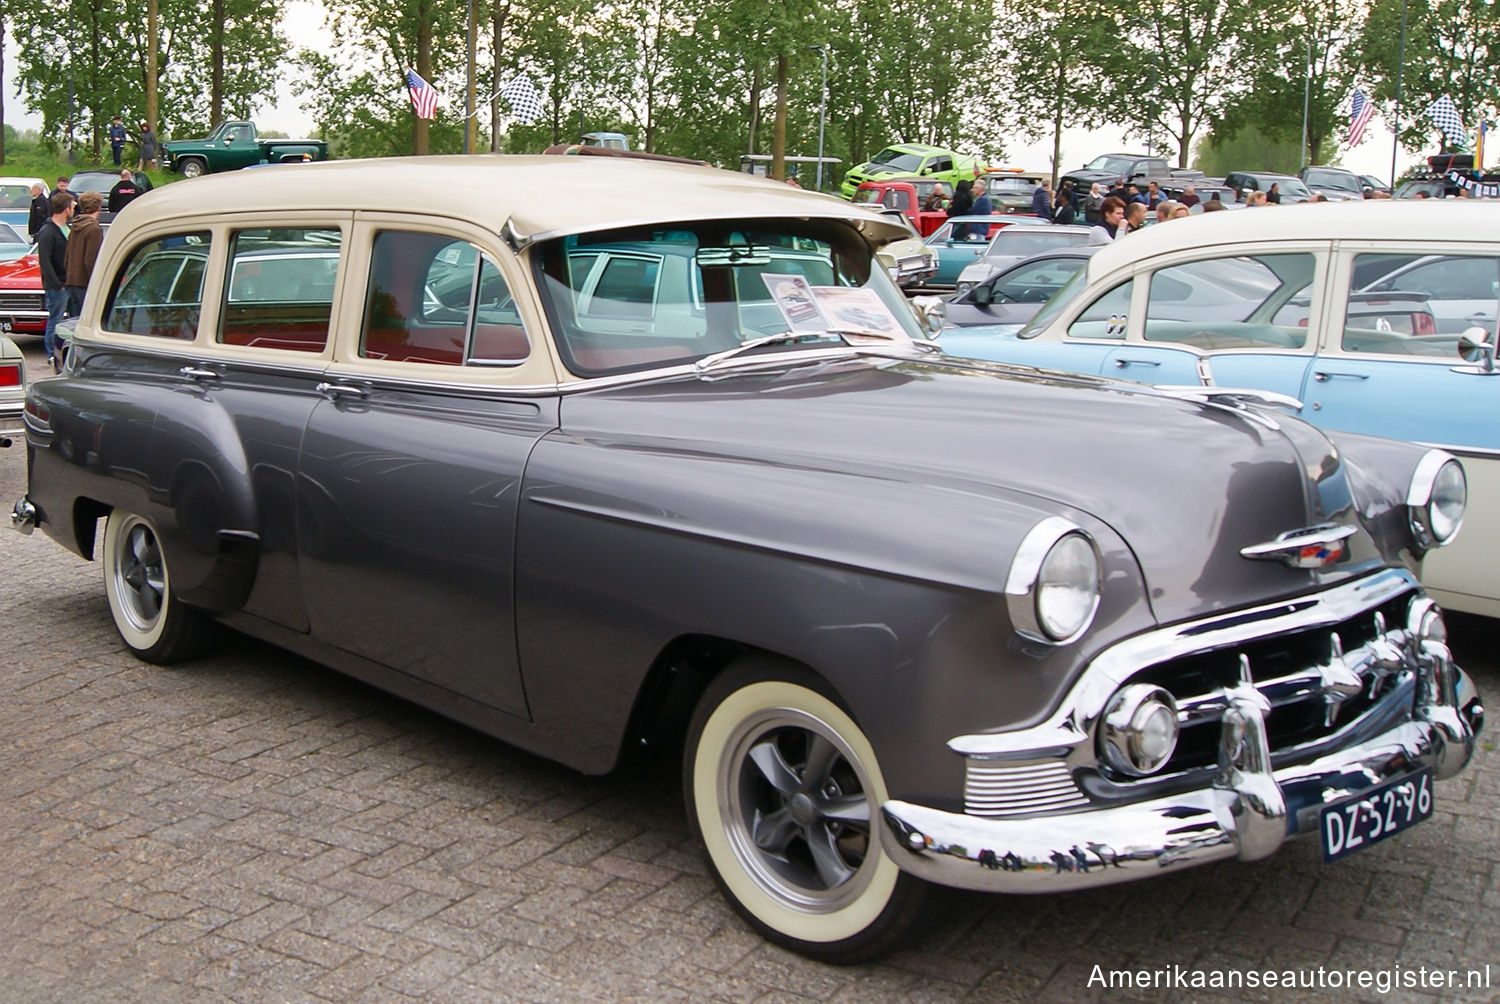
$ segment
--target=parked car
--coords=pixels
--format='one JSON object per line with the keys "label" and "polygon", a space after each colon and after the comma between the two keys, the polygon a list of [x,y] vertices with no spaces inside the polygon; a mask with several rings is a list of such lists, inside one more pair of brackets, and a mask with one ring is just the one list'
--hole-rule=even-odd
{"label": "parked car", "polygon": [[969,289],[955,293],[946,301],[941,345],[946,353],[963,356],[977,354],[964,351],[960,333],[951,329],[984,326],[986,338],[998,334],[1014,334],[1041,309],[1042,305],[1063,288],[1097,250],[1099,245],[1058,247],[1038,253],[1012,264]]}
{"label": "parked car", "polygon": [[1359,176],[1347,169],[1327,166],[1306,166],[1299,172],[1298,177],[1312,193],[1324,195],[1328,201],[1351,201],[1364,199],[1364,187]]}
{"label": "parked car", "polygon": [[24,403],[26,384],[25,360],[19,348],[11,339],[0,335],[0,448],[9,447],[14,439],[22,435],[21,419]]}
{"label": "parked car", "polygon": [[13,261],[29,253],[33,245],[24,232],[24,227],[17,228],[5,223],[0,223],[0,263]]}
{"label": "parked car", "polygon": [[979,258],[964,267],[957,279],[956,290],[961,293],[973,288],[976,284],[1014,263],[1042,251],[1063,247],[1087,245],[1092,227],[1078,225],[1054,225],[1045,227],[1005,227],[996,232]]}
{"label": "parked car", "polygon": [[[108,212],[108,196],[114,186],[121,181],[121,171],[88,170],[77,172],[69,178],[69,190],[80,195],[86,191],[93,191],[100,194],[106,211],[101,214],[101,220],[110,221],[115,214]],[[153,189],[153,183],[145,172],[132,170],[132,180],[141,195]]]}
{"label": "parked car", "polygon": [[1002,229],[1017,225],[1051,227],[1048,222],[1036,217],[1001,215],[985,216],[953,216],[925,240],[938,257],[938,266],[935,275],[924,284],[930,288],[955,289],[961,271],[986,252],[991,237]]}
{"label": "parked car", "polygon": [[929,236],[948,219],[945,209],[923,210],[930,196],[940,188],[951,198],[953,186],[943,181],[912,176],[890,178],[863,182],[855,192],[851,201],[858,205],[874,208],[896,209],[902,212],[923,237]]}
{"label": "parked car", "polygon": [[0,181],[0,223],[8,224],[24,234],[28,232],[30,206],[32,201],[31,188],[32,184],[41,184],[45,192],[51,189],[41,178],[28,177],[2,177]]}
{"label": "parked car", "polygon": [[987,186],[987,192],[998,212],[1010,214],[1031,214],[1033,195],[1044,179],[1044,175],[1010,170],[987,171],[982,177]]}
{"label": "parked car", "polygon": [[1388,194],[1392,192],[1391,186],[1376,176],[1366,174],[1359,176],[1363,193],[1376,193],[1383,192]]}
{"label": "parked car", "polygon": [[1135,153],[1113,153],[1096,157],[1078,169],[1063,174],[1059,179],[1059,184],[1068,180],[1073,181],[1075,193],[1081,198],[1087,195],[1093,183],[1099,183],[1107,189],[1122,179],[1128,183],[1149,178],[1162,178],[1170,175],[1170,166],[1164,157]]}
{"label": "parked car", "polygon": [[928,177],[948,183],[950,188],[960,180],[972,180],[984,173],[977,159],[948,150],[923,144],[897,144],[884,149],[868,162],[853,168],[847,173],[840,188],[845,198],[852,198],[861,183],[895,176],[912,175]]}
{"label": "parked car", "polygon": [[327,143],[321,139],[261,138],[253,121],[223,121],[205,138],[165,141],[160,144],[163,167],[191,179],[212,172],[230,171],[261,163],[288,163],[302,161],[319,161],[327,158]]}
{"label": "parked car", "polygon": [[1237,171],[1227,174],[1223,183],[1234,193],[1236,201],[1243,202],[1246,191],[1268,192],[1273,184],[1277,185],[1281,203],[1288,204],[1312,201],[1312,194],[1303,182],[1295,176],[1269,172]]}
{"label": "parked car", "polygon": [[[201,652],[216,623],[275,642],[581,771],[606,772],[640,744],[681,748],[687,819],[717,885],[755,930],[811,956],[844,962],[910,943],[930,881],[977,890],[1037,892],[1091,887],[1272,853],[1292,834],[1315,834],[1331,859],[1417,824],[1433,811],[1434,782],[1464,767],[1480,725],[1480,700],[1444,645],[1442,615],[1413,577],[1419,556],[1451,540],[1464,518],[1463,468],[1440,451],[1355,436],[1329,438],[1277,408],[1274,396],[1200,388],[1176,391],[943,358],[875,256],[875,244],[902,231],[846,202],[714,169],[586,157],[446,157],[308,165],[290,187],[272,170],[163,187],[106,239],[62,376],[30,385],[24,415],[29,484],[11,519],[102,565],[107,608],[126,647],[149,662]],[[288,269],[235,312],[226,309],[269,240],[335,266],[331,285]],[[145,261],[207,258],[200,284],[141,282]],[[624,207],[550,196],[608,187],[636,193]]]}
{"label": "parked car", "polygon": [[[1474,512],[1462,546],[1427,558],[1422,581],[1446,607],[1500,618],[1500,570],[1489,557],[1500,550],[1500,427],[1490,420],[1500,388],[1484,361],[1494,345],[1495,294],[1483,295],[1500,277],[1500,206],[1485,202],[1432,206],[1364,201],[1310,213],[1242,213],[1216,220],[1184,220],[1135,235],[1099,254],[1018,333],[965,346],[965,351],[988,359],[1136,379],[1154,384],[1199,384],[1263,389],[1303,402],[1302,416],[1318,426],[1439,446],[1465,461]],[[1470,327],[1469,339],[1492,347],[1459,349]]]}
{"label": "parked car", "polygon": [[937,273],[938,261],[937,252],[927,246],[905,213],[898,209],[882,209],[878,212],[881,217],[905,230],[907,236],[882,244],[877,251],[877,257],[901,289],[921,288]]}
{"label": "parked car", "polygon": [[11,334],[44,335],[47,313],[45,306],[39,260],[34,250],[29,250],[25,255],[0,263],[0,335]]}

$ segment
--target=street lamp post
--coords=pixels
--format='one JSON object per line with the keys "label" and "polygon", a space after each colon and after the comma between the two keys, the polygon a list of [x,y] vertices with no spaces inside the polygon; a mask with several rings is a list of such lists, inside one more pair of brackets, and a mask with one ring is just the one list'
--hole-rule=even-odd
{"label": "street lamp post", "polygon": [[816,190],[821,192],[823,187],[823,163],[826,114],[827,86],[826,82],[827,72],[827,59],[826,46],[821,44],[807,47],[812,51],[816,51],[821,57],[822,70],[820,92],[819,133],[817,155],[818,159],[816,171]]}
{"label": "street lamp post", "polygon": [[1312,72],[1312,63],[1310,37],[1305,35],[1304,39],[1307,57],[1304,80],[1304,104],[1301,135],[1301,152],[1299,158],[1299,169],[1307,166],[1308,130],[1308,125],[1310,98],[1310,84]]}

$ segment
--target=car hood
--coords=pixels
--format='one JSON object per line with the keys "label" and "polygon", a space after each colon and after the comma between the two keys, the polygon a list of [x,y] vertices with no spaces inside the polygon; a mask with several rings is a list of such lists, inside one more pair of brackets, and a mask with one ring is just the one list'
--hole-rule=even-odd
{"label": "car hood", "polygon": [[797,471],[827,487],[829,474],[849,475],[848,497],[828,496],[854,527],[885,514],[883,495],[916,486],[921,508],[901,510],[899,531],[958,567],[973,568],[977,560],[1000,577],[1011,560],[1015,539],[984,540],[984,505],[1024,509],[1028,521],[1063,513],[1086,526],[1107,525],[1101,547],[1122,546],[1138,563],[1153,613],[1163,623],[1288,596],[1386,564],[1374,539],[1362,527],[1350,541],[1351,558],[1331,570],[1311,571],[1241,557],[1240,549],[1272,541],[1280,534],[1330,520],[1358,525],[1349,474],[1338,452],[1319,431],[1276,410],[1246,415],[1169,397],[1137,384],[972,361],[863,360],[714,374],[712,379],[679,378],[571,395],[563,403],[562,435],[608,448],[710,457],[726,477],[727,534],[739,534],[748,515],[733,508],[747,494],[732,487],[748,470],[761,479],[781,479]]}
{"label": "car hood", "polygon": [[29,254],[14,260],[0,263],[0,289],[41,289],[41,278],[39,260],[35,254]]}

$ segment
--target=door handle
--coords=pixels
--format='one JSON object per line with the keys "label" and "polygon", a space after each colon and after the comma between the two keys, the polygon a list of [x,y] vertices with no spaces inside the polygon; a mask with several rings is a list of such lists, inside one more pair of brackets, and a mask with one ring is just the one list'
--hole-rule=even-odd
{"label": "door handle", "polygon": [[1336,377],[1340,377],[1361,380],[1367,380],[1370,374],[1328,371],[1316,371],[1314,374],[1314,379],[1319,382],[1327,382]]}
{"label": "door handle", "polygon": [[316,385],[316,391],[332,399],[342,397],[365,398],[369,393],[367,388],[351,384],[322,382]]}
{"label": "door handle", "polygon": [[217,372],[209,369],[190,366],[185,366],[179,369],[179,375],[193,379],[219,379],[221,375]]}
{"label": "door handle", "polygon": [[1160,365],[1160,362],[1156,360],[1117,358],[1114,362],[1115,366],[1119,368],[1124,368],[1131,365],[1142,365],[1156,367]]}

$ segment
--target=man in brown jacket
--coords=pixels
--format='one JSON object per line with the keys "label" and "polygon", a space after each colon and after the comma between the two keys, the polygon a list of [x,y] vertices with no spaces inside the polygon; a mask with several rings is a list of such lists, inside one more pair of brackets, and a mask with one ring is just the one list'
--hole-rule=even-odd
{"label": "man in brown jacket", "polygon": [[79,317],[87,286],[95,265],[103,237],[98,220],[102,206],[102,198],[98,192],[86,191],[79,196],[77,211],[70,223],[70,232],[66,252],[66,286],[68,294],[68,316]]}

